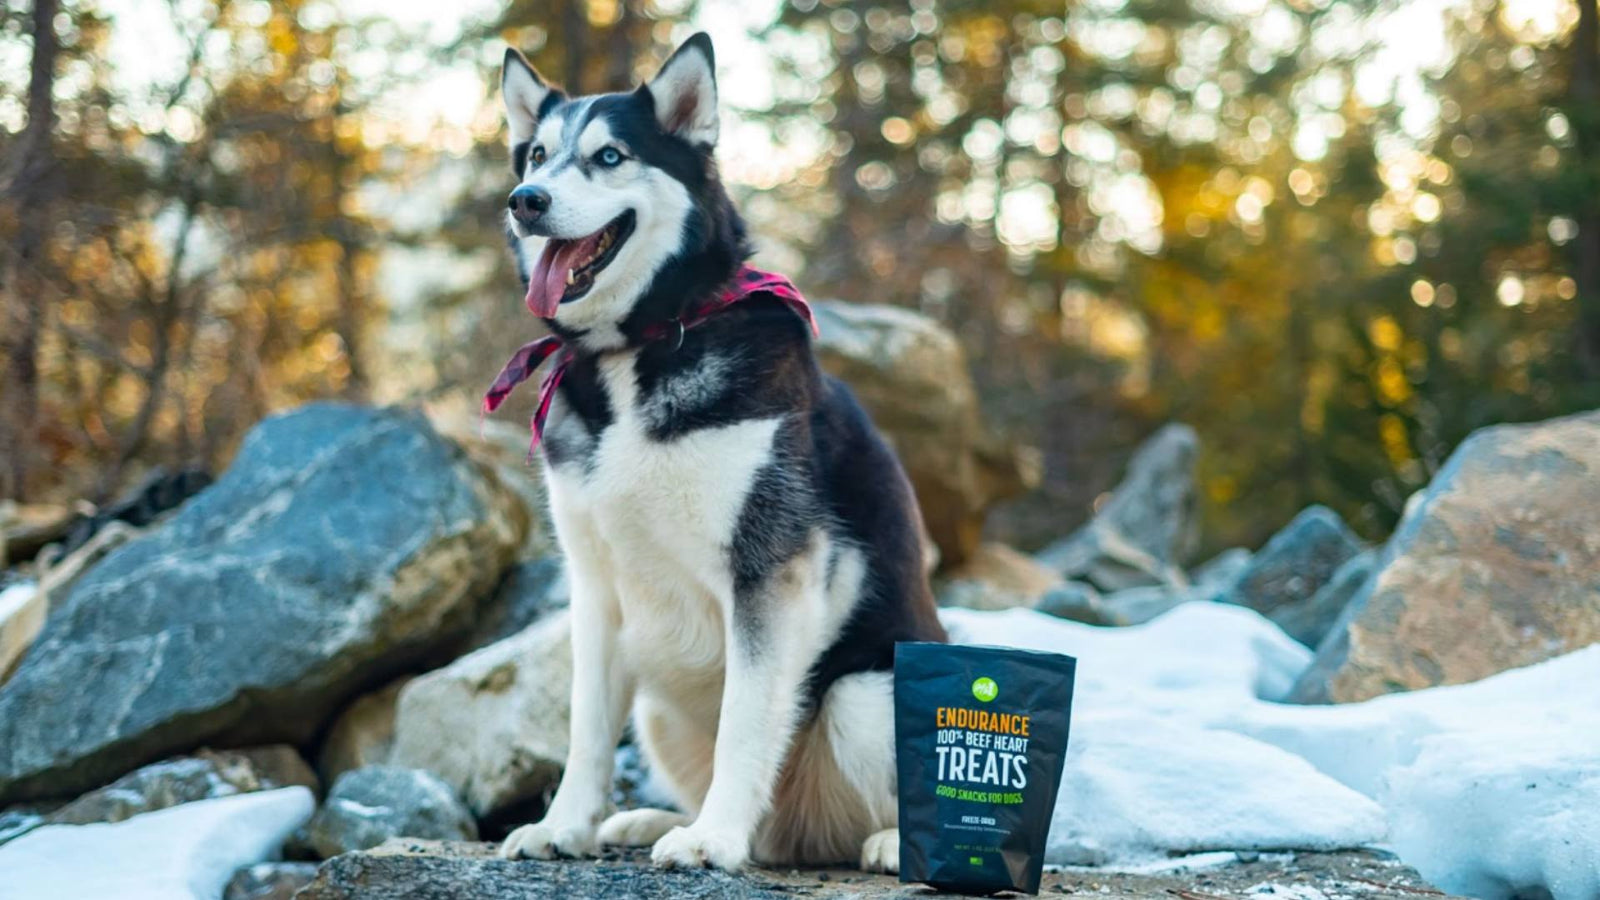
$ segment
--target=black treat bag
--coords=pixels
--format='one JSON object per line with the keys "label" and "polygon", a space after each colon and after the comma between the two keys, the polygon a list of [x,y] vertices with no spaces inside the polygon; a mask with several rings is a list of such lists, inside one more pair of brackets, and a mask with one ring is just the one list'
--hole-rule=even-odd
{"label": "black treat bag", "polygon": [[1006,890],[1038,893],[1045,848],[1067,748],[1076,659],[1068,656],[1021,650],[936,643],[897,643],[894,676],[901,882],[923,882],[944,890],[983,894]]}

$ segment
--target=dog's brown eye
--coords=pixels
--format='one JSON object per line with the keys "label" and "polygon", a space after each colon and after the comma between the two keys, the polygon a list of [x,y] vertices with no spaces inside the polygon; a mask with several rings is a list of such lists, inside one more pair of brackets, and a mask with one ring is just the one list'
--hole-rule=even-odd
{"label": "dog's brown eye", "polygon": [[546,152],[542,145],[533,147],[530,153],[530,160],[533,165],[540,165],[546,160]]}

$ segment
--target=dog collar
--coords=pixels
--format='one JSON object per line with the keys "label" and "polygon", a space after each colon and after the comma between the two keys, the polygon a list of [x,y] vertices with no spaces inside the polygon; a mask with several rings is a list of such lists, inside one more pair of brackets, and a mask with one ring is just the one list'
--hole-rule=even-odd
{"label": "dog collar", "polygon": [[[740,301],[757,294],[770,294],[783,302],[806,322],[815,336],[818,328],[810,306],[791,281],[785,276],[757,269],[746,264],[741,266],[729,287],[715,297],[684,316],[652,324],[644,329],[643,336],[646,343],[672,339],[674,351],[681,346],[685,332],[702,324]],[[530,422],[531,440],[529,450],[530,460],[542,441],[544,426],[557,389],[574,356],[559,336],[549,335],[524,345],[507,362],[484,395],[481,413],[486,415],[495,411],[518,385],[530,378],[542,363],[553,355],[557,358],[541,382],[537,406]]]}

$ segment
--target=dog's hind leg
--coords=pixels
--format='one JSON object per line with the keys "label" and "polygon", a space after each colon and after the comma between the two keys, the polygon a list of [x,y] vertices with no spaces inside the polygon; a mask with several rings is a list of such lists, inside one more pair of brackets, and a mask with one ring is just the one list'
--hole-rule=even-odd
{"label": "dog's hind leg", "polygon": [[854,790],[870,828],[860,847],[859,864],[863,871],[897,873],[899,866],[897,779],[894,734],[893,678],[888,672],[867,672],[842,678],[832,686],[824,700],[823,717],[827,724],[830,747],[845,782]]}
{"label": "dog's hind leg", "polygon": [[899,869],[899,835],[898,828],[883,829],[871,835],[863,842],[859,865],[864,871],[897,874]]}
{"label": "dog's hind leg", "polygon": [[599,827],[598,838],[602,845],[629,846],[650,846],[674,828],[689,824],[691,820],[688,816],[675,811],[653,808],[639,808],[614,813]]}
{"label": "dog's hind leg", "polygon": [[757,840],[756,859],[778,865],[859,863],[866,871],[897,871],[898,863],[897,805],[891,673],[863,672],[839,678],[822,697],[816,716],[799,734],[774,799],[773,808]]}
{"label": "dog's hind leg", "polygon": [[806,675],[822,641],[827,612],[822,587],[827,557],[815,546],[788,562],[736,600],[725,620],[725,672],[709,788],[693,824],[671,830],[654,845],[651,859],[660,866],[736,869],[748,862],[755,833],[771,803],[773,790],[790,747]]}
{"label": "dog's hind leg", "polygon": [[673,828],[691,823],[694,812],[699,809],[710,783],[713,759],[714,735],[698,728],[680,712],[662,704],[642,691],[635,705],[634,720],[638,740],[651,774],[651,780],[665,789],[684,813],[666,809],[642,808],[620,811],[609,818],[600,826],[599,839],[603,845],[650,846]]}

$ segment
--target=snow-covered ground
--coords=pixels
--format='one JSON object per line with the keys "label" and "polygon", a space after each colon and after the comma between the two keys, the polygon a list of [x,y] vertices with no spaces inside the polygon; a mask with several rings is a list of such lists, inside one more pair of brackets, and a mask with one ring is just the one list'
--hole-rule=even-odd
{"label": "snow-covered ground", "polygon": [[49,825],[34,830],[0,847],[0,900],[67,900],[71,898],[115,898],[119,900],[216,900],[236,870],[275,856],[285,840],[311,817],[315,801],[308,788],[298,786],[198,801],[140,815],[115,824]]}
{"label": "snow-covered ground", "polygon": [[1088,627],[1023,609],[992,613],[950,609],[942,613],[954,640],[1062,652],[1079,658],[1071,744],[1049,843],[1050,863],[1139,866],[1174,854],[1221,850],[1386,846],[1442,889],[1489,899],[1545,889],[1557,900],[1594,900],[1600,896],[1600,645],[1476,683],[1404,693],[1336,707],[1277,704],[1310,660],[1310,653],[1265,618],[1243,607],[1195,601],[1140,627]]}

